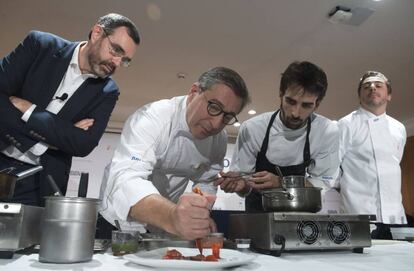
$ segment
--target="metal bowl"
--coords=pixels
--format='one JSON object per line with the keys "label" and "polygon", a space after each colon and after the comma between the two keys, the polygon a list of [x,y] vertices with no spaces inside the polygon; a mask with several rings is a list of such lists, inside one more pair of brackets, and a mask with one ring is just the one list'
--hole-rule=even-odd
{"label": "metal bowl", "polygon": [[265,211],[282,212],[310,212],[315,213],[321,210],[322,206],[321,199],[321,192],[322,188],[314,187],[308,187],[304,188],[285,188],[287,189],[280,188],[270,189],[261,191],[262,197],[262,206]]}

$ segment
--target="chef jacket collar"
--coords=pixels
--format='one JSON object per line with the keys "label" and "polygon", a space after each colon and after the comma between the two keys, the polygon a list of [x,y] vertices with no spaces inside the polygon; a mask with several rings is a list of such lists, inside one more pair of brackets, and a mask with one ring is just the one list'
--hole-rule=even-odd
{"label": "chef jacket collar", "polygon": [[378,118],[382,118],[386,116],[386,112],[384,112],[384,113],[380,115],[376,115],[371,112],[367,110],[362,107],[361,106],[358,110],[361,114],[362,115],[366,116],[368,120],[369,119]]}
{"label": "chef jacket collar", "polygon": [[[279,111],[273,124],[273,126],[276,130],[280,130],[283,131],[292,136],[295,137],[299,136],[305,133],[306,133],[307,124],[306,124],[302,127],[298,129],[292,129],[285,126],[280,117],[281,115],[281,111]],[[313,121],[316,117],[316,116],[313,112],[311,115],[311,121]]]}

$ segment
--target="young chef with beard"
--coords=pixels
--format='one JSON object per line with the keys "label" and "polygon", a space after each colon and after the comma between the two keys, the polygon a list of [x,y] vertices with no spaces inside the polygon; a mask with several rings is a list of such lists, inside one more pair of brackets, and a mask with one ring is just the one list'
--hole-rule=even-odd
{"label": "young chef with beard", "polygon": [[[245,205],[248,212],[263,211],[261,195],[258,190],[281,187],[280,178],[276,172],[276,165],[280,168],[284,176],[289,175],[305,175],[307,169],[308,178],[312,185],[322,187],[332,187],[338,170],[338,129],[336,123],[322,116],[315,113],[325,95],[327,88],[327,78],[325,72],[317,66],[309,62],[292,62],[283,73],[280,84],[279,95],[281,102],[280,107],[277,111],[264,113],[246,121],[241,125],[231,163],[230,172],[221,174],[224,177],[215,182],[226,192],[236,192],[246,197]],[[237,176],[239,172],[255,172],[252,177],[246,181],[227,177]]]}
{"label": "young chef with beard", "polygon": [[86,156],[96,147],[107,125],[109,118],[119,96],[119,89],[111,76],[119,66],[128,67],[141,39],[134,23],[124,16],[112,13],[101,17],[91,30],[87,41],[72,42],[49,33],[33,31],[7,56],[0,60],[0,169],[18,167],[24,164],[43,166],[42,171],[21,181],[16,182],[13,198],[7,201],[35,205],[43,205],[43,197],[54,193],[45,176],[51,175],[62,192],[66,191],[72,159],[72,156]]}
{"label": "young chef with beard", "polygon": [[360,102],[360,108],[339,120],[340,136],[340,147],[339,152],[341,163],[342,175],[340,181],[340,193],[342,197],[342,207],[345,212],[360,214],[376,214],[377,224],[377,229],[372,232],[372,238],[385,239],[392,239],[390,224],[407,224],[404,208],[402,204],[401,185],[401,170],[400,165],[406,141],[406,131],[403,124],[386,114],[386,108],[391,99],[391,83],[382,73],[374,71],[368,71],[361,77],[358,88],[358,94]]}
{"label": "young chef with beard", "polygon": [[223,128],[237,121],[237,116],[249,100],[248,91],[242,78],[233,70],[222,67],[216,67],[202,74],[197,82],[191,86],[188,95],[157,101],[142,107],[129,117],[124,126],[119,145],[115,151],[112,161],[105,172],[101,193],[102,202],[101,215],[114,226],[115,220],[119,220],[122,227],[134,228],[142,231],[145,223],[189,240],[206,236],[211,230],[215,231],[215,225],[209,216],[208,201],[206,197],[193,193],[183,194],[190,180],[197,185],[204,184],[216,190],[213,181],[222,168],[227,145],[227,136]]}

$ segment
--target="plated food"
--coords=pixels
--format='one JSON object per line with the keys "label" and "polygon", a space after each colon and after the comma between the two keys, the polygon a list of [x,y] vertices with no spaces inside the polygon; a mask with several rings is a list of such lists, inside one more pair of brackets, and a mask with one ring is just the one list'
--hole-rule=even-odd
{"label": "plated food", "polygon": [[[175,259],[167,260],[163,259],[163,256],[167,254],[167,251],[175,249],[185,256],[198,255],[198,248],[174,247],[165,247],[148,251],[140,251],[134,254],[128,254],[123,256],[123,258],[131,262],[139,265],[167,270],[210,270],[214,269],[216,270],[224,268],[239,266],[250,262],[254,260],[255,256],[254,254],[246,254],[235,250],[227,249],[220,249],[220,259],[214,262],[210,261],[180,260],[173,260]],[[212,255],[212,250],[205,248],[204,250],[206,255]]]}
{"label": "plated food", "polygon": [[172,250],[167,250],[165,255],[162,257],[163,259],[174,260],[182,260],[201,261],[205,261],[216,262],[220,259],[215,256],[216,255],[211,255],[205,256],[201,254],[196,255],[192,256],[185,256],[176,249],[170,249]]}

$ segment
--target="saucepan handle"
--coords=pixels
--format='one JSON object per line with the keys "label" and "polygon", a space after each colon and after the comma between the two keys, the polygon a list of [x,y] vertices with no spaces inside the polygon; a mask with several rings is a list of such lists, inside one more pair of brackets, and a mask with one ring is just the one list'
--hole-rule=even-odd
{"label": "saucepan handle", "polygon": [[289,192],[285,190],[281,190],[279,191],[275,190],[275,191],[270,192],[272,193],[266,192],[262,192],[261,194],[265,197],[271,199],[273,198],[273,194],[276,193],[284,194],[285,196],[288,200],[292,200],[294,199],[294,195],[293,195]]}

